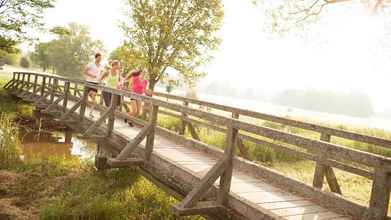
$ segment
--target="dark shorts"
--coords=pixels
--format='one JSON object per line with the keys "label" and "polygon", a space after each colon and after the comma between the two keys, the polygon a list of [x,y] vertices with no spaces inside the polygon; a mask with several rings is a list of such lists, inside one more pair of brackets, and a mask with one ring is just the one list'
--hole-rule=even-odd
{"label": "dark shorts", "polygon": [[[92,91],[96,93],[97,93],[97,88],[92,88],[87,86],[86,88],[88,93],[90,93]],[[89,82],[89,84],[98,85],[100,84],[93,82]]]}

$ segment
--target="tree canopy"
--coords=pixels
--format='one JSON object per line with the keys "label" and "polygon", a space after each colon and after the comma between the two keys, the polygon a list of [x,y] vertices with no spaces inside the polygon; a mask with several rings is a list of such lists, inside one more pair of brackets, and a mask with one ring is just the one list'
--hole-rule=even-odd
{"label": "tree canopy", "polygon": [[83,67],[92,60],[93,54],[104,51],[102,42],[91,38],[87,27],[76,23],[72,23],[65,27],[55,27],[50,31],[57,36],[56,39],[46,43],[40,43],[35,46],[35,49],[31,56],[33,61],[45,70],[50,68],[58,74],[74,77],[80,77]]}
{"label": "tree canopy", "polygon": [[0,0],[0,49],[9,52],[15,52],[17,43],[24,40],[29,40],[33,38],[28,32],[29,28],[38,28],[42,26],[41,20],[42,18],[44,9],[53,7],[55,0]]}
{"label": "tree canopy", "polygon": [[[318,21],[319,17],[328,7],[342,5],[350,5],[358,3],[357,1],[349,0],[283,0],[279,1],[267,0],[253,0],[254,3],[261,4],[267,17],[266,29],[274,33],[285,33],[295,28],[302,28],[311,23]],[[390,13],[387,11],[391,5],[391,0],[363,0],[359,2],[370,14]]]}
{"label": "tree canopy", "polygon": [[199,66],[210,60],[211,56],[210,51],[217,49],[220,41],[216,33],[220,29],[224,13],[221,0],[126,0],[126,9],[128,18],[121,26],[127,38],[123,48],[118,51],[130,51],[133,57],[129,58],[138,62],[139,68],[145,68],[148,73],[149,88],[153,90],[157,82],[166,76],[168,70],[175,71],[182,75],[185,80],[190,84],[194,82],[204,74],[199,70]]}

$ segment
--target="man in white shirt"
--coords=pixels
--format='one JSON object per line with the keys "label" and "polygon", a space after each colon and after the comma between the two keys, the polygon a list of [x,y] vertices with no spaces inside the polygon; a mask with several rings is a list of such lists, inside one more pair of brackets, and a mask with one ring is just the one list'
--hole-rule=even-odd
{"label": "man in white shirt", "polygon": [[[103,70],[103,66],[101,64],[102,59],[102,55],[100,53],[96,53],[98,54],[95,54],[95,62],[88,64],[85,68],[83,72],[86,81],[90,82],[89,83],[98,85],[100,80],[101,75]],[[94,104],[90,113],[90,117],[93,118],[93,114],[92,113],[97,103],[96,104],[96,99],[97,89],[95,88],[87,88],[88,92],[88,94]]]}

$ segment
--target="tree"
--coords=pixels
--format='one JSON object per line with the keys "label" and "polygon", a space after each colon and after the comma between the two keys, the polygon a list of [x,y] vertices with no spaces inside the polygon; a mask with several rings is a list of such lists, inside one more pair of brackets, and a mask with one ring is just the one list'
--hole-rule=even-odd
{"label": "tree", "polygon": [[20,66],[24,68],[29,68],[30,66],[30,61],[27,59],[29,58],[23,57],[20,59]]}
{"label": "tree", "polygon": [[[266,28],[273,33],[279,33],[281,34],[286,33],[295,28],[303,28],[310,23],[313,23],[319,20],[319,15],[328,7],[338,5],[345,5],[349,4],[351,5],[358,2],[351,0],[283,0],[279,1],[267,0],[254,0],[253,2],[262,4],[263,7],[267,16]],[[372,14],[389,13],[387,10],[391,4],[391,0],[363,0],[359,2],[368,10],[368,13]]]}
{"label": "tree", "polygon": [[41,20],[45,9],[53,7],[54,0],[0,0],[0,49],[9,52],[15,52],[16,47],[15,47],[17,43],[23,40],[28,40],[32,39],[28,31],[31,28],[38,28],[42,26]]}
{"label": "tree", "polygon": [[36,45],[35,46],[34,52],[32,52],[30,56],[33,63],[34,63],[42,68],[45,73],[50,67],[49,50],[50,43],[40,43]]}
{"label": "tree", "polygon": [[211,59],[210,50],[216,50],[221,40],[215,35],[221,26],[223,15],[223,8],[220,0],[127,0],[126,5],[128,13],[128,20],[123,22],[121,26],[127,38],[125,44],[128,51],[132,52],[137,61],[143,61],[139,64],[148,71],[149,89],[153,90],[155,86],[161,79],[165,77],[167,70],[179,72],[185,80],[192,84],[204,74],[198,68]]}
{"label": "tree", "polygon": [[57,36],[57,38],[47,43],[40,43],[35,46],[35,50],[32,55],[34,62],[45,70],[51,68],[58,74],[73,77],[80,77],[82,70],[87,63],[90,62],[93,54],[104,51],[102,42],[91,38],[87,27],[76,23],[72,23],[65,27],[57,27],[52,29],[51,32]]}

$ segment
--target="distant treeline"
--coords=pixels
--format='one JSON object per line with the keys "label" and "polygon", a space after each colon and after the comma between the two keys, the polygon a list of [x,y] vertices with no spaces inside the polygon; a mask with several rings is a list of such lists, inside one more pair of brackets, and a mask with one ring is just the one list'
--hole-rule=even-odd
{"label": "distant treeline", "polygon": [[327,90],[306,89],[308,90],[286,90],[277,94],[272,100],[273,103],[288,106],[314,111],[338,114],[360,117],[368,117],[372,116],[374,112],[373,107],[371,100],[369,96],[365,94],[357,92],[345,93],[339,93]]}

